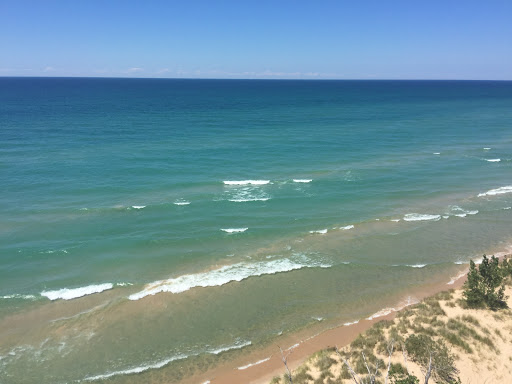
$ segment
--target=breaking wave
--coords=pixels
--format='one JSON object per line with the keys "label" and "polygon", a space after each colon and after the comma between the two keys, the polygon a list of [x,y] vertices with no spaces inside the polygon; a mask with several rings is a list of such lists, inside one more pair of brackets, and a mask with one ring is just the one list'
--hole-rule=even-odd
{"label": "breaking wave", "polygon": [[293,179],[293,182],[298,183],[309,183],[313,180],[311,179]]}
{"label": "breaking wave", "polygon": [[227,233],[240,233],[244,232],[249,228],[227,228],[225,229],[221,229],[221,231],[223,231]]}
{"label": "breaking wave", "polygon": [[436,214],[428,214],[408,213],[410,214],[406,214],[403,218],[403,220],[408,221],[437,221],[441,219],[441,216]]}
{"label": "breaking wave", "polygon": [[165,292],[170,292],[175,294],[187,291],[196,287],[211,287],[220,286],[234,281],[239,282],[250,277],[253,277],[291,271],[309,267],[320,267],[327,268],[331,266],[305,259],[294,261],[290,259],[282,259],[252,263],[241,263],[224,266],[218,269],[208,271],[194,274],[183,275],[178,277],[154,282],[149,284],[141,291],[129,296],[129,300],[138,300],[150,295]]}
{"label": "breaking wave", "polygon": [[100,375],[86,377],[81,381],[90,381],[105,380],[115,376],[137,374],[154,369],[158,369],[163,367],[174,361],[183,360],[189,357],[196,356],[203,354],[213,354],[217,355],[226,351],[243,348],[252,344],[251,341],[244,341],[238,340],[233,345],[217,348],[219,349],[212,349],[187,355],[183,354],[178,354],[169,358],[156,362],[123,370],[115,371]]}
{"label": "breaking wave", "polygon": [[482,193],[478,194],[478,197],[491,196],[499,195],[501,194],[512,193],[512,186],[505,186],[496,189],[492,189],[484,193]]}
{"label": "breaking wave", "polygon": [[105,284],[92,285],[84,287],[69,289],[71,288],[64,288],[59,290],[49,291],[42,291],[40,296],[44,296],[53,301],[59,299],[69,300],[92,294],[97,293],[112,289],[114,284],[110,283],[103,283]]}

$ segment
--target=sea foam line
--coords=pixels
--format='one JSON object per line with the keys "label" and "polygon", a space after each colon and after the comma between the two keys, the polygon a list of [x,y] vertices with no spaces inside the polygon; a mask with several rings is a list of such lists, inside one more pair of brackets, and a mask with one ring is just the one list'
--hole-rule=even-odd
{"label": "sea foam line", "polygon": [[239,282],[250,277],[273,274],[292,271],[308,267],[320,267],[327,268],[331,265],[324,265],[305,260],[304,262],[298,262],[287,259],[277,259],[279,260],[266,261],[251,263],[240,263],[224,266],[218,269],[200,273],[183,275],[178,277],[154,282],[149,284],[141,291],[129,296],[129,300],[138,300],[150,295],[165,292],[170,292],[175,294],[184,292],[196,287],[211,287],[220,286],[234,281]]}
{"label": "sea foam line", "polygon": [[478,194],[478,197],[491,196],[499,195],[501,194],[512,193],[512,186],[505,186],[496,189],[492,189],[484,193],[482,193]]}
{"label": "sea foam line", "polygon": [[419,302],[418,300],[409,296],[405,302],[405,303],[397,307],[398,308],[390,307],[384,308],[374,314],[366,319],[367,320],[372,320],[376,318],[388,315],[393,312],[397,312],[408,306],[416,304]]}
{"label": "sea foam line", "polygon": [[10,295],[8,295],[0,296],[0,299],[17,299],[34,300],[38,298],[34,295],[13,294],[12,294]]}
{"label": "sea foam line", "polygon": [[326,234],[328,231],[328,229],[324,229],[320,230],[315,230],[309,231],[309,233],[314,234]]}
{"label": "sea foam line", "polygon": [[40,296],[44,296],[53,301],[59,299],[69,300],[92,294],[102,292],[113,288],[113,283],[105,283],[103,284],[93,285],[71,289],[65,288],[59,290],[49,291],[42,291]]}
{"label": "sea foam line", "polygon": [[150,364],[122,370],[111,372],[105,374],[93,376],[86,377],[81,381],[89,381],[104,380],[115,376],[124,375],[138,374],[149,370],[162,368],[172,362],[185,359],[189,357],[197,356],[203,353],[209,354],[213,354],[217,355],[230,350],[239,349],[243,348],[252,344],[251,341],[236,341],[234,345],[219,348],[215,350],[207,350],[202,353],[198,352],[188,355],[183,354],[179,354],[158,362]]}
{"label": "sea foam line", "polygon": [[222,182],[226,185],[265,185],[270,183],[270,180],[247,180],[233,181],[228,181],[230,180]]}
{"label": "sea foam line", "polygon": [[244,366],[239,367],[236,369],[240,370],[244,370],[253,366],[255,366],[263,363],[270,360],[271,356],[253,363],[248,364]]}
{"label": "sea foam line", "polygon": [[177,200],[172,204],[180,206],[189,205],[190,203],[189,201],[183,200]]}

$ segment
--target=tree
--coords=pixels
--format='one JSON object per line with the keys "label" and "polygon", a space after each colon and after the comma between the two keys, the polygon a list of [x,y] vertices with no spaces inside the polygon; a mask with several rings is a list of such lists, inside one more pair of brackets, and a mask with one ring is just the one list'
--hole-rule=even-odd
{"label": "tree", "polygon": [[438,382],[442,382],[449,383],[456,382],[458,373],[459,372],[455,365],[455,358],[442,341],[437,341],[425,335],[412,335],[407,338],[406,343],[407,351],[411,356],[412,360],[418,363],[425,377],[424,384],[427,384],[431,376]]}
{"label": "tree", "polygon": [[500,267],[499,263],[499,259],[493,256],[489,259],[485,254],[482,261],[478,269],[473,261],[470,261],[470,268],[467,280],[464,285],[464,290],[463,294],[469,307],[472,308],[479,308],[486,305],[491,309],[495,310],[506,306],[504,290],[504,278],[508,272],[509,268],[508,262]]}

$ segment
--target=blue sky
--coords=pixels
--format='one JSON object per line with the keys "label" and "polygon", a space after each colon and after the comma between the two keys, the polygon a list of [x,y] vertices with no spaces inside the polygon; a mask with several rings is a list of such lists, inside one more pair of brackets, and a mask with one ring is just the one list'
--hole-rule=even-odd
{"label": "blue sky", "polygon": [[512,0],[409,0],[405,1],[383,0],[323,1],[277,0],[269,1],[229,0],[146,1],[0,0],[0,76],[80,76],[225,78],[384,79],[512,79]]}

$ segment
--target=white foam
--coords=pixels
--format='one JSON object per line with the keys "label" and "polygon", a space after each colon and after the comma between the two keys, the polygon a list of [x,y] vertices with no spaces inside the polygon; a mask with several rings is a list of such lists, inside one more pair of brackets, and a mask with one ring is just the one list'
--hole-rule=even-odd
{"label": "white foam", "polygon": [[35,295],[28,295],[16,294],[12,294],[10,295],[0,296],[0,299],[20,299],[33,300],[37,299]]}
{"label": "white foam", "polygon": [[[194,353],[189,355],[179,354],[158,362],[118,371],[110,372],[105,374],[87,377],[82,380],[85,381],[92,381],[103,380],[108,379],[115,376],[136,374],[144,372],[149,370],[162,368],[163,367],[174,361],[186,359],[186,358],[199,355],[202,353]],[[235,349],[240,349],[246,346],[251,345],[251,342],[238,341],[233,345],[229,346],[220,348],[215,350],[208,350],[203,353],[209,354],[219,354],[223,352]]]}
{"label": "white foam", "polygon": [[142,209],[146,207],[145,205],[143,206],[137,206],[133,205],[132,208],[135,209]]}
{"label": "white foam", "polygon": [[234,202],[245,202],[262,201],[266,201],[270,199],[271,198],[235,198],[233,199],[229,199],[229,201]]}
{"label": "white foam", "polygon": [[450,217],[447,215],[443,215],[442,217],[443,219],[447,219]]}
{"label": "white foam", "polygon": [[489,150],[492,148],[488,147],[484,147],[483,150]]}
{"label": "white foam", "polygon": [[501,194],[512,193],[512,186],[505,186],[499,188],[490,190],[484,193],[481,193],[477,196],[479,197],[490,196],[500,195]]}
{"label": "white foam", "polygon": [[189,205],[190,203],[189,201],[183,200],[176,200],[173,204],[180,206]]}
{"label": "white foam", "polygon": [[222,229],[220,230],[229,233],[240,233],[244,232],[249,228],[228,228],[224,229]]}
{"label": "white foam", "polygon": [[435,152],[432,154],[436,155],[440,155],[440,152]]}
{"label": "white foam", "polygon": [[484,159],[488,162],[501,162],[501,159],[497,158],[498,159]]}
{"label": "white foam", "polygon": [[73,289],[65,288],[59,290],[49,291],[45,291],[41,292],[41,296],[44,296],[53,301],[59,299],[69,300],[92,294],[102,292],[113,288],[113,283],[103,283],[105,284],[92,285]]}
{"label": "white foam", "polygon": [[408,221],[437,221],[441,219],[441,216],[436,214],[427,214],[409,213],[404,216],[403,220]]}
{"label": "white foam", "polygon": [[406,266],[414,268],[423,268],[427,265],[425,264],[415,264],[413,265],[406,265]]}
{"label": "white foam", "polygon": [[312,317],[313,319],[319,322],[323,321],[325,319],[322,317]]}
{"label": "white foam", "polygon": [[356,321],[344,323],[343,325],[345,326],[349,326],[354,325],[359,323],[359,320],[356,320]]}
{"label": "white foam", "polygon": [[508,210],[512,209],[512,207],[510,206],[506,207],[504,207],[503,210]]}
{"label": "white foam", "polygon": [[389,221],[396,222],[400,222],[400,219],[392,219]]}
{"label": "white foam", "polygon": [[354,225],[346,225],[348,226],[340,227],[340,229],[345,230],[349,230],[354,228]]}
{"label": "white foam", "polygon": [[270,360],[271,357],[266,358],[253,363],[248,364],[244,366],[239,367],[236,369],[240,370],[244,370],[253,366],[255,366],[263,363]]}
{"label": "white foam", "polygon": [[314,234],[326,234],[328,231],[328,229],[324,229],[320,230],[315,230],[309,231],[309,233]]}
{"label": "white foam", "polygon": [[265,185],[270,183],[270,180],[242,180],[240,181],[224,181],[222,182],[226,185]]}
{"label": "white foam", "polygon": [[465,213],[461,214],[455,214],[454,216],[462,218],[466,217],[468,215]]}
{"label": "white foam", "polygon": [[376,318],[388,315],[393,312],[396,312],[408,306],[418,303],[418,300],[410,296],[407,299],[397,307],[396,308],[392,307],[390,307],[384,308],[374,314],[366,319],[367,320],[372,320]]}
{"label": "white foam", "polygon": [[293,182],[298,183],[309,183],[313,180],[311,179],[293,179]]}
{"label": "white foam", "polygon": [[320,267],[327,268],[331,265],[322,265],[305,259],[302,261],[293,261],[289,259],[281,259],[251,263],[239,263],[200,273],[184,275],[174,278],[154,282],[149,284],[141,291],[129,296],[129,300],[138,300],[150,295],[154,295],[162,292],[181,293],[196,287],[211,287],[220,286],[234,281],[239,282],[250,277],[287,272],[307,267]]}
{"label": "white foam", "polygon": [[116,283],[116,286],[124,287],[125,286],[132,286],[133,284],[134,283],[124,282],[119,282],[121,283]]}
{"label": "white foam", "polygon": [[297,343],[293,345],[292,346],[286,349],[286,351],[289,351],[296,348],[301,344],[299,343]]}

